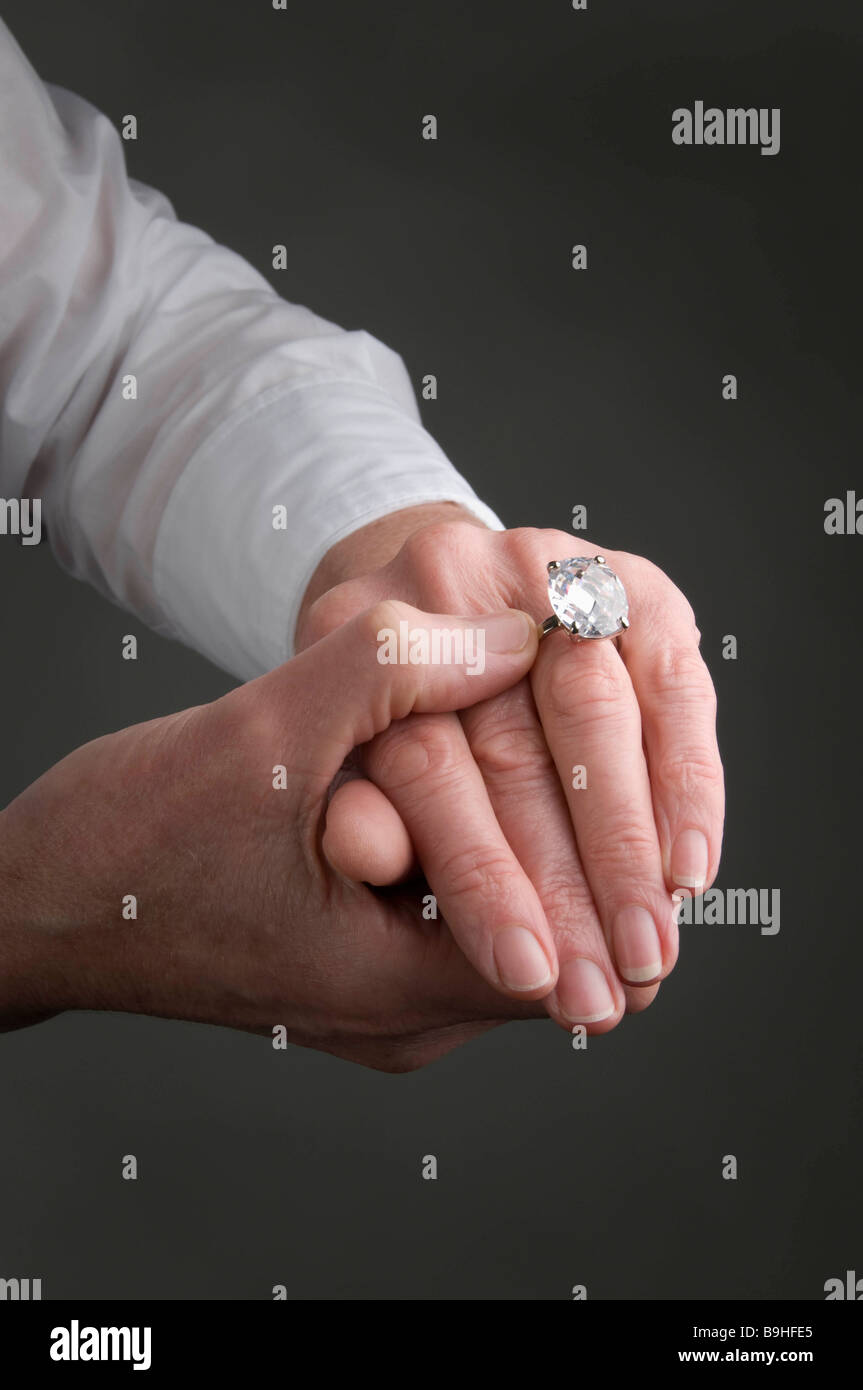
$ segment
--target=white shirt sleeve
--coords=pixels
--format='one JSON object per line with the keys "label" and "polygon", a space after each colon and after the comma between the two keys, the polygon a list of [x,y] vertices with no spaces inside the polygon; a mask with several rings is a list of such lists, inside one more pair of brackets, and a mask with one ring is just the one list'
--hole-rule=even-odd
{"label": "white shirt sleeve", "polygon": [[[457,501],[495,530],[502,523],[475,495],[421,424],[414,392],[401,357],[365,331],[347,331],[280,297],[246,261],[191,225],[180,222],[165,195],[127,177],[122,140],[107,117],[70,91],[41,81],[0,19],[0,494],[40,500],[52,547],[60,563],[162,633],[182,640],[242,680],[264,673],[290,656],[299,603],[316,565],[336,541],[378,517],[402,507],[439,500]],[[286,508],[287,529],[274,529],[274,508]],[[137,399],[124,397],[124,379],[136,378]]]}

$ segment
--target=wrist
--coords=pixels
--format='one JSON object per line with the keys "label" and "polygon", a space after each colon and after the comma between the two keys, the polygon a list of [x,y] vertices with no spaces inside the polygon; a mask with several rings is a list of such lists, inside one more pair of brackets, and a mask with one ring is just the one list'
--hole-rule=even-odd
{"label": "wrist", "polygon": [[86,972],[79,943],[73,939],[76,933],[59,902],[50,867],[44,860],[44,835],[28,832],[27,819],[14,815],[15,802],[0,813],[0,1033],[35,1023],[71,1008],[88,1006],[80,996],[79,982]]}
{"label": "wrist", "polygon": [[395,557],[408,537],[425,526],[448,521],[470,522],[485,530],[485,524],[459,503],[446,501],[427,503],[394,511],[359,529],[335,544],[319,563],[306,590],[300,607],[295,636],[295,650],[300,651],[305,646],[306,618],[311,605],[325,593],[336,586],[381,568]]}

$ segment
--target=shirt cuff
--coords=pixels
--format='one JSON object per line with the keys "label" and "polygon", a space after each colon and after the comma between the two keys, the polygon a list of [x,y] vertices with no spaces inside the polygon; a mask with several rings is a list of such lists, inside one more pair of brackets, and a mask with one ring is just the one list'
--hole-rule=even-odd
{"label": "shirt cuff", "polygon": [[402,508],[438,501],[457,502],[494,531],[504,529],[502,521],[476,495],[421,424],[406,415],[386,391],[366,381],[332,379],[271,388],[236,412],[192,455],[174,487],[159,524],[154,553],[154,591],[164,619],[158,630],[183,641],[238,678],[247,681],[272,669],[293,655],[293,636],[302,599],[317,565],[335,543],[368,523]]}

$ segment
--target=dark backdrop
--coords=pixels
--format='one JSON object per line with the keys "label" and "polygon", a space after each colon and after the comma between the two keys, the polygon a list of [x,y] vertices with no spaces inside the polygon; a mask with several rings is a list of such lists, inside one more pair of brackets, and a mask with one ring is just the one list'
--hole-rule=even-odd
{"label": "dark backdrop", "polygon": [[[567,1298],[577,1282],[594,1298],[822,1298],[825,1279],[863,1266],[859,1193],[861,1140],[860,913],[854,863],[859,837],[859,599],[863,538],[824,535],[824,499],[863,485],[856,428],[860,38],[860,5],[742,0],[591,0],[585,14],[558,0],[534,4],[293,3],[286,14],[253,0],[2,0],[2,14],[41,75],[83,94],[115,120],[138,114],[139,142],[126,146],[131,174],[166,191],[180,215],[247,256],[283,294],[350,328],[364,327],[402,353],[415,380],[435,371],[441,399],[422,406],[428,428],[507,523],[569,527],[572,505],[586,503],[592,540],[650,555],[691,597],[718,689],[730,811],[719,885],[781,889],[780,934],[749,926],[684,928],[680,965],[652,1008],[579,1054],[552,1024],[508,1025],[420,1072],[395,1078],[228,1030],[122,1016],[73,1015],[0,1039],[0,1274],[42,1277],[45,1297],[269,1298],[277,1282],[294,1298]],[[100,733],[223,694],[232,681],[186,650],[149,635],[135,665],[115,659],[128,618],[58,570],[46,546],[23,551],[9,538],[0,547],[4,802],[72,747]],[[670,110],[695,103],[782,108],[781,152],[673,146]],[[420,118],[431,111],[441,122],[436,145],[420,140]],[[589,271],[570,270],[572,243],[589,245]],[[290,271],[271,271],[273,243],[287,243]],[[439,1181],[420,1179],[423,1154],[439,1157]],[[139,1157],[138,1182],[120,1179],[124,1153]],[[739,400],[721,400],[721,376],[738,375]],[[737,1155],[739,1180],[721,1179],[722,1155]],[[737,635],[739,659],[722,660],[723,635]]]}

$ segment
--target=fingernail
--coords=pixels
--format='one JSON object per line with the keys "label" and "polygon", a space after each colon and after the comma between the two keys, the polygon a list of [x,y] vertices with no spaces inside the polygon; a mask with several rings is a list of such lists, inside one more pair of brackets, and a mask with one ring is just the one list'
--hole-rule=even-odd
{"label": "fingernail", "polygon": [[557,1000],[562,1014],[568,1022],[586,1024],[601,1021],[615,1014],[614,1000],[604,973],[596,963],[586,958],[575,958],[561,965],[557,989]]}
{"label": "fingernail", "polygon": [[501,982],[509,989],[521,991],[532,991],[550,982],[552,977],[547,956],[535,935],[523,926],[505,927],[496,934],[493,947],[494,959]]}
{"label": "fingernail", "polygon": [[662,955],[658,933],[651,913],[642,906],[631,905],[624,908],[618,913],[613,926],[613,939],[616,962],[619,973],[628,983],[643,984],[654,980],[662,974]]}
{"label": "fingernail", "polygon": [[497,654],[517,653],[524,649],[531,635],[532,625],[527,615],[519,611],[513,611],[489,618],[484,623],[486,647],[490,651]]}
{"label": "fingernail", "polygon": [[677,836],[672,849],[671,860],[671,876],[674,884],[699,890],[703,888],[706,880],[709,858],[709,848],[705,835],[698,829],[686,829]]}

